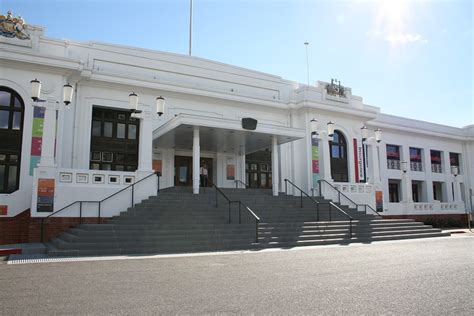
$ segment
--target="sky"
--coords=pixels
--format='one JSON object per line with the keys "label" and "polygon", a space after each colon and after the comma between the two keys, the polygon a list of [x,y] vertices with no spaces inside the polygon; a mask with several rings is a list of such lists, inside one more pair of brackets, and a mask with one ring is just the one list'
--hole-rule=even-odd
{"label": "sky", "polygon": [[[363,97],[364,103],[379,107],[383,113],[459,127],[474,124],[473,75],[474,71],[473,0],[193,0],[193,36],[192,55],[280,76],[285,79],[306,84],[308,69],[310,84],[337,78],[345,86],[352,88],[353,94]],[[11,9],[15,16],[21,15],[27,23],[46,27],[46,37],[84,41],[97,41],[183,54],[188,54],[189,24],[189,0],[0,0],[0,12],[4,14]],[[308,68],[304,42],[308,42]]]}

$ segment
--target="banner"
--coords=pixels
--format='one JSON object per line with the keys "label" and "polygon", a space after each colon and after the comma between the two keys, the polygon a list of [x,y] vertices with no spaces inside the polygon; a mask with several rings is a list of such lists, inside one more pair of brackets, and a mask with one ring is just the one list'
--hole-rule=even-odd
{"label": "banner", "polygon": [[0,205],[0,215],[7,215],[8,209],[8,205]]}
{"label": "banner", "polygon": [[313,188],[317,188],[318,186],[318,180],[320,179],[319,150],[319,139],[317,138],[312,138],[311,140],[312,144],[311,148],[312,154],[312,170]]}
{"label": "banner", "polygon": [[235,180],[235,166],[232,164],[228,164],[226,168],[226,175],[227,180]]}
{"label": "banner", "polygon": [[55,179],[43,179],[39,178],[38,181],[37,204],[37,212],[53,212],[54,208],[54,199],[55,183]]}
{"label": "banner", "polygon": [[31,154],[30,159],[30,164],[29,175],[33,175],[33,169],[36,168],[40,160],[41,154],[42,143],[43,129],[45,110],[44,108],[35,106],[34,108],[32,128]]}
{"label": "banner", "polygon": [[383,212],[383,195],[382,191],[375,191],[376,209],[377,212]]}
{"label": "banner", "polygon": [[162,174],[162,160],[155,160],[154,158],[152,165],[152,167],[155,172],[160,172],[158,173]]}
{"label": "banner", "polygon": [[354,138],[353,140],[354,156],[355,178],[356,183],[360,182],[360,164],[358,152],[357,139]]}

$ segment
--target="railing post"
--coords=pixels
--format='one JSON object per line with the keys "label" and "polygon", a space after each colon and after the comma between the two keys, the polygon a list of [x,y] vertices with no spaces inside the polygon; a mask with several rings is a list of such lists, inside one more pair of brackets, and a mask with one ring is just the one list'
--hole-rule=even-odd
{"label": "railing post", "polygon": [[161,173],[159,172],[155,173],[157,174],[157,196],[160,190],[160,177]]}
{"label": "railing post", "polygon": [[341,199],[340,192],[338,189],[338,203],[341,204]]}
{"label": "railing post", "polygon": [[239,200],[239,224],[241,224],[241,203]]}
{"label": "railing post", "polygon": [[332,221],[332,205],[333,204],[329,203],[329,221]]}
{"label": "railing post", "polygon": [[349,235],[351,236],[349,236],[351,240],[352,236],[352,232],[353,234],[352,229],[352,218],[348,219],[350,220],[350,234]]}
{"label": "railing post", "polygon": [[320,211],[319,202],[317,205],[317,221],[321,220],[320,219]]}
{"label": "railing post", "polygon": [[285,195],[288,195],[287,190],[287,179],[283,180],[285,181]]}
{"label": "railing post", "polygon": [[300,193],[300,207],[303,208],[303,194],[301,190]]}
{"label": "railing post", "polygon": [[229,219],[229,225],[231,222],[231,204],[229,200],[229,215],[228,213]]}
{"label": "railing post", "polygon": [[364,204],[364,210],[367,215],[367,204]]}
{"label": "railing post", "polygon": [[44,242],[44,218],[42,218],[41,221],[40,239],[41,242]]}
{"label": "railing post", "polygon": [[318,183],[319,189],[318,196],[321,197],[322,195],[322,189],[321,180],[319,180]]}
{"label": "railing post", "polygon": [[256,218],[256,243],[260,242],[258,240],[259,233],[258,232],[258,224],[259,222]]}
{"label": "railing post", "polygon": [[80,215],[79,213],[80,217],[80,224],[82,224],[82,200],[80,203]]}
{"label": "railing post", "polygon": [[100,224],[101,210],[101,202],[99,202],[98,211],[98,224]]}
{"label": "railing post", "polygon": [[134,205],[134,185],[132,185],[132,191],[131,200],[132,202],[131,207],[135,206]]}

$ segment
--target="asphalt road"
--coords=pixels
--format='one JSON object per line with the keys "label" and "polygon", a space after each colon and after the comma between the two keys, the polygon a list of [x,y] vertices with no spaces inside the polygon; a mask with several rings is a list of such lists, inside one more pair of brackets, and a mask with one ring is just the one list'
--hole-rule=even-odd
{"label": "asphalt road", "polygon": [[0,311],[2,315],[32,314],[234,314],[375,314],[420,315],[474,315],[474,237],[470,236],[344,246],[265,252],[170,258],[82,262],[49,263],[14,265],[0,264]]}

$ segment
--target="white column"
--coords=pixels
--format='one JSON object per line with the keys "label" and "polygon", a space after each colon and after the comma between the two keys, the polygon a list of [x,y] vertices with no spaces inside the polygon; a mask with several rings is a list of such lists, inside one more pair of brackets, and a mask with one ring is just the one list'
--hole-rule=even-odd
{"label": "white column", "polygon": [[[402,190],[402,201],[408,203],[413,203],[412,184],[412,183],[407,170],[407,173],[404,173],[402,177],[402,184],[401,182]],[[406,167],[409,168],[409,166]]]}
{"label": "white column", "polygon": [[321,179],[323,179],[329,182],[333,181],[331,173],[331,164],[330,160],[331,160],[330,156],[329,139],[326,135],[321,135],[320,139],[319,140],[320,157],[320,164],[322,165],[322,169],[320,166],[321,174]]}
{"label": "white column", "polygon": [[423,170],[425,174],[425,180],[426,184],[425,187],[426,191],[423,192],[426,193],[425,197],[427,202],[434,202],[433,184],[431,166],[431,158],[430,149],[425,147],[424,149],[423,147],[423,157],[422,162],[423,166]]}
{"label": "white column", "polygon": [[274,196],[278,196],[279,188],[279,168],[278,153],[277,136],[274,135],[272,139],[272,184],[273,194]]}
{"label": "white column", "polygon": [[372,184],[380,183],[380,176],[379,159],[380,159],[378,151],[378,146],[373,140],[367,142],[368,160],[368,174],[369,180],[368,182]]}
{"label": "white column", "polygon": [[152,172],[153,145],[153,133],[152,114],[144,111],[140,121],[140,131],[138,163],[138,170],[136,171],[149,173]]}
{"label": "white column", "polygon": [[455,177],[453,182],[454,190],[454,202],[460,203],[464,202],[462,201],[461,190],[460,183],[457,178],[458,177]]}
{"label": "white column", "polygon": [[200,176],[200,141],[199,128],[198,126],[194,126],[193,133],[193,193],[195,194],[199,194]]}
{"label": "white column", "polygon": [[39,167],[56,167],[55,160],[55,149],[56,127],[56,113],[58,106],[56,102],[48,100],[45,105],[45,110],[43,126],[43,132],[41,152],[41,156],[40,160]]}

